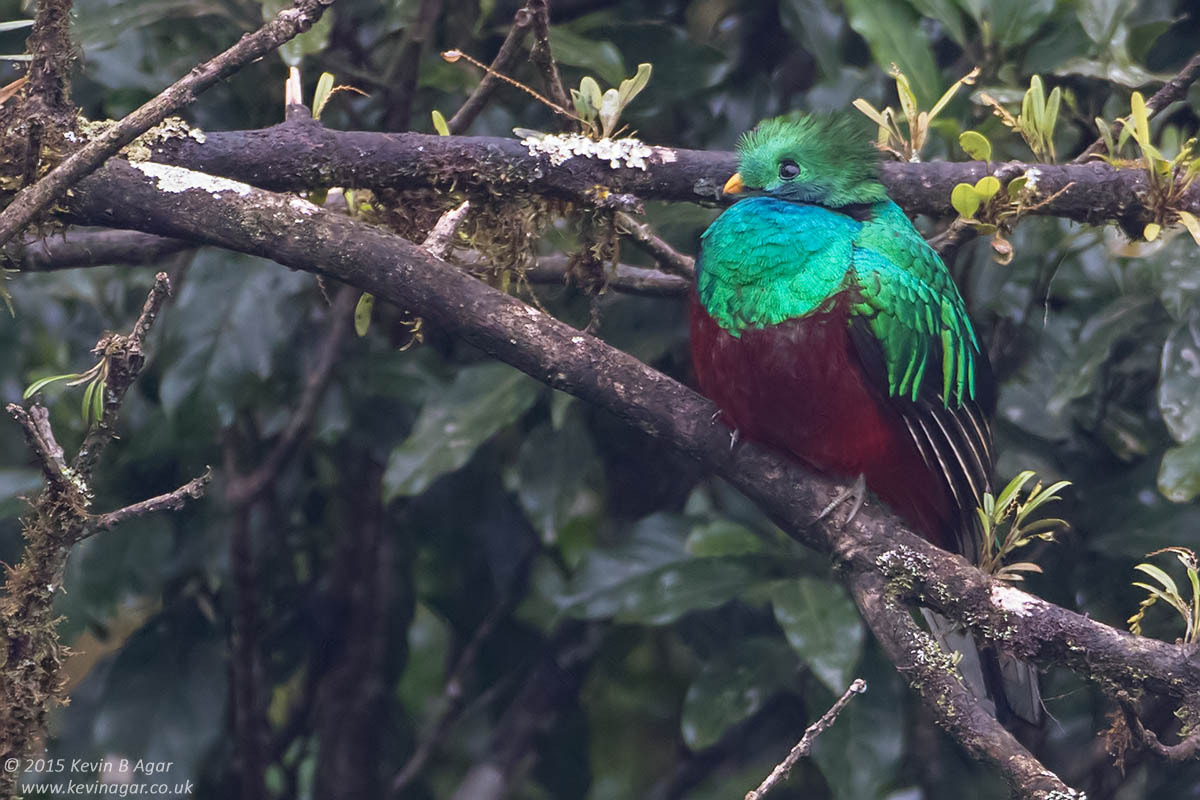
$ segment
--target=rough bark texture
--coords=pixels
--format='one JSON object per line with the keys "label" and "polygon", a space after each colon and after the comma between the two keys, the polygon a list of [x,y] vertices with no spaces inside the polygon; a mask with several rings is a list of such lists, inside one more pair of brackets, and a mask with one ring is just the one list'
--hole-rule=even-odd
{"label": "rough bark texture", "polygon": [[[656,148],[645,169],[610,166],[609,161],[577,156],[555,166],[545,154],[534,154],[517,139],[490,137],[445,137],[415,133],[393,134],[330,130],[311,120],[296,120],[262,130],[207,133],[203,144],[190,139],[173,139],[156,148],[154,160],[240,180],[265,189],[291,191],[333,186],[380,189],[451,188],[484,194],[526,192],[593,203],[610,194],[632,194],[641,199],[720,203],[720,188],[737,167],[734,153]],[[1117,169],[1104,163],[1073,165],[968,162],[888,163],[882,164],[882,176],[892,198],[908,212],[940,216],[955,215],[949,200],[955,183],[973,183],[986,174],[998,174],[1008,179],[1034,168],[1040,198],[1055,198],[1030,212],[1097,224],[1115,220],[1128,230],[1138,231],[1155,216],[1144,202],[1148,186],[1146,173],[1139,168]],[[1179,208],[1200,214],[1200,184],[1198,180],[1185,196]]]}

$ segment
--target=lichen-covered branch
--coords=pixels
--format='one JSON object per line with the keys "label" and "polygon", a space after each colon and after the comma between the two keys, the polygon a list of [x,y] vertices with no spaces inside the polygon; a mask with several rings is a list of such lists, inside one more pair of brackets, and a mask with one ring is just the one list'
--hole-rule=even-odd
{"label": "lichen-covered branch", "polygon": [[[215,183],[207,176],[157,165],[112,163],[78,186],[70,211],[77,219],[208,243],[274,259],[281,264],[336,278],[402,307],[542,381],[610,411],[625,422],[698,459],[747,495],[796,539],[834,558],[848,576],[875,576],[863,595],[928,606],[971,628],[979,638],[1034,662],[1068,667],[1106,688],[1155,693],[1180,704],[1200,692],[1200,659],[1183,647],[1130,635],[997,582],[952,555],[920,539],[882,507],[868,503],[848,526],[816,517],[840,489],[833,483],[748,442],[730,451],[726,429],[713,422],[713,405],[667,376],[435,258],[418,245],[391,233],[324,211],[296,197],[271,194],[242,185]],[[1004,759],[1000,752],[1021,755],[1018,743],[1003,729],[980,722],[973,710],[962,727],[948,728],[960,738],[981,729],[993,740],[987,747],[959,738],[972,753],[983,753],[1025,797],[1045,797],[1053,779],[1034,761]],[[911,677],[926,675],[895,652],[898,663]],[[957,697],[961,709],[975,708],[969,698]],[[125,198],[120,205],[107,202],[115,194]]]}
{"label": "lichen-covered branch", "polygon": [[108,530],[128,520],[163,511],[177,511],[182,509],[189,500],[196,500],[203,496],[205,489],[213,476],[210,468],[201,475],[174,490],[94,517],[86,529],[81,538],[85,538],[99,532]]}
{"label": "lichen-covered branch", "polygon": [[[654,200],[720,203],[722,184],[737,167],[734,153],[652,147],[641,168],[620,160],[615,168],[605,159],[575,155],[554,165],[550,156],[511,138],[440,136],[413,133],[393,134],[330,130],[311,120],[294,120],[263,130],[207,133],[203,144],[188,138],[171,139],[156,145],[153,160],[239,180],[267,189],[292,192],[317,187],[414,189],[433,187],[485,194],[534,193],[596,205],[612,194]],[[1148,186],[1146,172],[1139,168],[1118,169],[1103,163],[1072,165],[967,162],[885,163],[881,173],[891,195],[908,213],[955,216],[949,200],[953,187],[960,182],[973,183],[988,173],[1011,177],[1031,170],[1039,198],[1054,198],[1029,213],[1097,224],[1115,221],[1137,232],[1155,216],[1144,200]],[[1183,197],[1179,208],[1200,214],[1200,180]]]}

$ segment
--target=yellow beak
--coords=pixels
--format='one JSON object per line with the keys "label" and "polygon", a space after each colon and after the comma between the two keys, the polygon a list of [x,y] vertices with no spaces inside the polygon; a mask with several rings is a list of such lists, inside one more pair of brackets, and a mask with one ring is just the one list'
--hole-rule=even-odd
{"label": "yellow beak", "polygon": [[742,192],[746,188],[740,173],[734,173],[727,181],[724,185],[723,190],[724,194],[737,194]]}

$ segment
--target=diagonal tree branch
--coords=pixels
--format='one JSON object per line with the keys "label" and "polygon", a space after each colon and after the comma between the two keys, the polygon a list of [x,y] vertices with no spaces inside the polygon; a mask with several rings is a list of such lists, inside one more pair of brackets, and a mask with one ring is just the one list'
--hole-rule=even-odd
{"label": "diagonal tree branch", "polygon": [[800,740],[792,749],[784,761],[777,765],[763,782],[755,789],[747,793],[745,800],[761,800],[777,785],[786,779],[799,759],[808,756],[817,737],[832,725],[843,710],[856,695],[867,692],[867,683],[861,679],[855,679],[838,700],[818,720],[808,727]]}
{"label": "diagonal tree branch", "polygon": [[505,39],[487,71],[469,97],[447,122],[447,127],[451,134],[459,135],[465,132],[482,111],[502,82],[498,75],[507,75],[516,65],[522,50],[522,45],[533,23],[534,16],[528,4],[516,12],[513,22]]}
{"label": "diagonal tree branch", "polygon": [[[605,408],[629,424],[701,461],[753,500],[797,540],[833,557],[862,598],[927,606],[971,628],[980,638],[1031,661],[1068,667],[1106,687],[1161,694],[1179,703],[1200,692],[1200,661],[1188,649],[1127,634],[1004,585],[917,537],[884,509],[869,503],[848,526],[816,516],[837,493],[839,486],[750,443],[729,451],[726,430],[712,422],[712,404],[637,360],[470,277],[403,238],[321,210],[297,198],[271,194],[156,165],[114,162],[80,184],[70,206],[77,221],[130,227],[235,249],[342,280],[387,301],[414,309],[431,322],[554,387]],[[972,699],[952,688],[944,663],[902,656],[900,642],[919,646],[919,631],[898,627],[900,639],[882,639],[910,680],[926,682],[951,704],[937,717],[966,748],[996,767],[1023,798],[1070,797],[1068,788],[1031,758],[1008,732],[982,719]],[[107,201],[115,193],[126,200],[118,205]],[[160,180],[173,190],[159,191]]]}

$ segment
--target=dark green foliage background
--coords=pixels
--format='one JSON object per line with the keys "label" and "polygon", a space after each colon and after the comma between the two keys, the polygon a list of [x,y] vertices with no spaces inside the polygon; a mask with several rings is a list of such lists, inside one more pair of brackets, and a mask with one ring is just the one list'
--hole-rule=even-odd
{"label": "dark green foliage background", "polygon": [[[468,770],[512,741],[511,713],[537,707],[524,691],[553,698],[511,779],[516,798],[743,797],[856,675],[870,683],[777,797],[1004,797],[1003,786],[939,735],[872,643],[824,560],[793,545],[740,496],[616,421],[430,330],[425,344],[405,351],[394,311],[378,308],[370,336],[348,342],[307,442],[251,516],[266,712],[276,736],[336,667],[348,622],[339,599],[360,577],[332,567],[363,509],[384,502],[388,546],[360,555],[389,569],[386,641],[374,677],[384,683],[369,782],[380,788],[399,770],[438,711],[445,676],[473,633],[496,607],[506,608],[464,678],[465,711],[407,797],[450,797]],[[996,362],[1002,386],[998,429],[1000,478],[1026,468],[1075,483],[1059,512],[1075,525],[1059,544],[1039,547],[1033,591],[1119,627],[1141,600],[1131,566],[1156,547],[1198,544],[1200,473],[1200,249],[1185,235],[1133,247],[1116,231],[1039,218],[1017,228],[1013,264],[996,266],[984,241],[964,249],[953,267]],[[1190,0],[699,0],[657,3],[563,0],[553,7],[555,52],[572,86],[586,73],[611,86],[651,59],[655,75],[625,118],[648,142],[724,150],[760,118],[793,109],[847,108],[855,97],[897,105],[881,64],[898,63],[926,106],[974,64],[984,68],[979,86],[1002,100],[1018,100],[1032,73],[1074,94],[1059,123],[1058,153],[1072,155],[1094,138],[1093,117],[1127,113],[1130,89],[1179,70],[1200,40],[1200,17]],[[170,781],[194,780],[199,797],[236,796],[228,647],[236,596],[229,547],[232,521],[219,478],[208,498],[181,513],[141,520],[86,542],[72,556],[60,604],[63,638],[83,653],[69,664],[72,702],[53,717],[51,755],[174,761]],[[97,507],[105,509],[168,490],[222,460],[220,441],[232,440],[244,470],[261,460],[296,402],[313,349],[329,324],[313,278],[245,257],[206,250],[170,261],[181,287],[154,334],[152,362],[123,409],[123,431],[98,476]],[[82,59],[74,96],[91,118],[119,116],[262,20],[262,8],[239,0],[83,0],[76,5]],[[104,330],[127,328],[149,287],[153,269],[114,267],[15,278],[15,316],[0,323],[0,395],[13,402],[34,378],[88,367],[87,351]],[[371,96],[337,95],[323,119],[334,127],[405,130],[403,66],[396,60],[421,3],[340,0],[327,47],[311,41],[303,66],[308,93],[323,69]],[[1097,741],[1109,706],[1071,675],[1052,671],[1043,681],[1052,719],[1038,748],[1046,763],[1093,798],[1200,797],[1200,768],[1130,759],[1124,775],[1111,768]],[[442,62],[436,51],[453,46],[490,61],[517,6],[496,0],[445,0],[421,62],[410,127],[430,131],[430,109],[452,114],[479,77],[469,66]],[[685,381],[689,376],[683,303],[606,294],[598,300],[601,336]],[[250,66],[187,109],[188,120],[206,129],[258,128],[281,120],[285,64],[273,58]],[[0,561],[20,558],[19,498],[39,486],[16,424],[0,424]],[[925,158],[965,159],[955,143],[960,129],[985,131],[1001,159],[1031,157],[1023,144],[965,92],[938,121]],[[322,763],[318,717],[301,717],[267,773],[273,795],[310,797]],[[513,126],[549,129],[552,116],[522,93],[503,88],[470,132],[506,136]],[[590,636],[578,693],[524,683],[536,666]],[[690,253],[712,209],[653,204],[648,220],[676,245]],[[1153,124],[1167,146],[1197,132],[1197,88]],[[81,438],[78,393],[55,388],[47,396],[61,440]],[[561,317],[586,324],[590,301],[578,293],[542,286],[538,298]],[[1150,612],[1147,633],[1172,640],[1183,630],[1159,607]],[[541,245],[547,253],[577,246],[574,227],[554,226]],[[7,33],[0,50],[19,52],[22,33]],[[325,688],[320,703],[351,703]],[[5,1],[5,19],[24,13]],[[539,86],[525,65],[517,77]]]}

